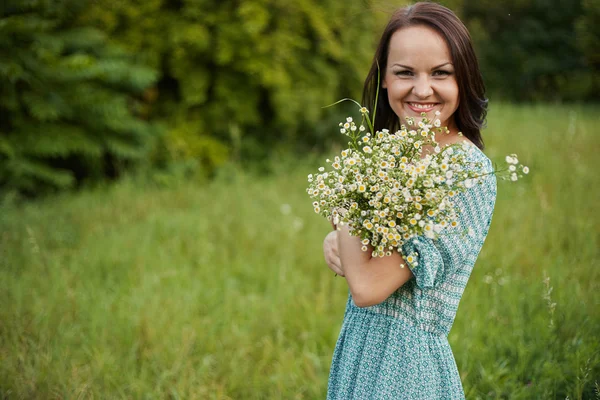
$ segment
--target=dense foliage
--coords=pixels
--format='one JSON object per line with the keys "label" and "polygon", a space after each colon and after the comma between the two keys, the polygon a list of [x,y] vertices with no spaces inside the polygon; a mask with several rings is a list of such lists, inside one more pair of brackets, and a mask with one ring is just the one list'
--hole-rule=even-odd
{"label": "dense foliage", "polygon": [[556,0],[532,1],[512,0],[500,2],[489,0],[468,1],[464,2],[463,16],[470,28],[478,49],[487,86],[497,94],[514,101],[598,100],[600,85],[600,62],[598,58],[600,53],[600,2],[591,0],[575,1]]}
{"label": "dense foliage", "polygon": [[74,184],[77,179],[116,175],[122,167],[142,158],[149,151],[154,131],[150,124],[139,118],[144,110],[134,97],[155,82],[157,72],[147,67],[133,63],[125,52],[112,45],[104,33],[94,28],[75,24],[71,16],[83,8],[78,0],[56,1],[23,1],[4,4],[0,12],[0,128],[0,188],[31,194],[48,189],[65,188]]}
{"label": "dense foliage", "polygon": [[[0,7],[0,189],[33,194],[117,175],[125,168],[143,162],[158,168],[211,171],[228,160],[267,158],[280,146],[310,148],[329,142],[335,121],[347,112],[344,108],[326,109],[322,107],[344,97],[360,98],[361,88],[380,30],[397,4],[360,0],[302,0],[286,2],[275,0],[246,0],[242,2],[214,0],[9,0]],[[455,10],[472,31],[491,98],[518,100],[563,100],[596,101],[600,98],[600,3],[596,0],[512,0],[500,3],[490,0],[449,0],[441,2]]]}

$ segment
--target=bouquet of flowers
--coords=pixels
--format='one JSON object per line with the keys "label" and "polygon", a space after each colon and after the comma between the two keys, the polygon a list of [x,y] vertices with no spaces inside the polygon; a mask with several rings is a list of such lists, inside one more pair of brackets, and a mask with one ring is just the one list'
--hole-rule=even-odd
{"label": "bouquet of flowers", "polygon": [[[479,172],[480,168],[467,158],[468,152],[474,150],[474,145],[467,142],[440,147],[434,134],[448,132],[447,128],[440,127],[440,121],[436,118],[429,120],[424,112],[420,121],[407,117],[407,126],[402,125],[399,131],[392,133],[385,129],[375,132],[367,109],[355,102],[360,108],[362,121],[358,126],[350,116],[340,124],[340,132],[350,138],[349,147],[331,160],[326,160],[330,168],[319,167],[318,173],[309,175],[307,192],[313,200],[314,211],[328,219],[338,226],[349,224],[350,234],[362,238],[362,251],[367,251],[371,244],[373,258],[389,255],[396,249],[402,255],[402,245],[414,236],[423,235],[434,240],[447,227],[458,227],[457,211],[452,198],[478,183],[479,179],[488,174]],[[515,181],[528,172],[528,168],[520,164],[516,155],[506,156],[507,168],[490,172],[504,179]],[[406,261],[411,263],[409,254]]]}

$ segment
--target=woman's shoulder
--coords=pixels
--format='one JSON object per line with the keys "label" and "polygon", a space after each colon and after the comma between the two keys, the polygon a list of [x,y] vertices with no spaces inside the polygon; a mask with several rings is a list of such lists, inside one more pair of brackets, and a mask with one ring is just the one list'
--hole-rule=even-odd
{"label": "woman's shoulder", "polygon": [[482,172],[489,173],[493,172],[493,166],[492,162],[484,152],[477,146],[468,139],[464,138],[464,140],[458,141],[454,143],[458,149],[466,154],[467,159],[471,162],[474,167],[478,167]]}

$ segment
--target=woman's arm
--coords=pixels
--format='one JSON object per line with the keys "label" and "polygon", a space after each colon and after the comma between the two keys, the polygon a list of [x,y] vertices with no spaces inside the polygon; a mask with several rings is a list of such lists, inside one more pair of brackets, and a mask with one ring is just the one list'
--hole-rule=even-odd
{"label": "woman's arm", "polygon": [[413,277],[413,274],[400,254],[394,251],[391,256],[371,258],[371,248],[366,253],[360,249],[362,245],[359,238],[349,234],[349,228],[346,224],[338,232],[338,250],[344,274],[349,286],[355,304],[359,307],[366,307],[381,303],[400,287]]}

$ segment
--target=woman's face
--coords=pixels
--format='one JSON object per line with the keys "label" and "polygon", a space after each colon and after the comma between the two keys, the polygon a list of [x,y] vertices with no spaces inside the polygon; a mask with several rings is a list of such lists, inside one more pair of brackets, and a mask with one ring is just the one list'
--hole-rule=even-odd
{"label": "woman's face", "polygon": [[400,119],[401,123],[406,125],[405,117],[420,117],[422,112],[426,113],[429,119],[434,118],[436,110],[441,113],[437,118],[441,120],[441,125],[449,128],[452,133],[457,131],[454,116],[459,104],[459,92],[451,56],[447,45],[443,37],[434,30],[426,26],[420,25],[400,29],[393,34],[390,41],[388,52],[388,59],[382,86],[387,89],[389,103],[392,109]]}

